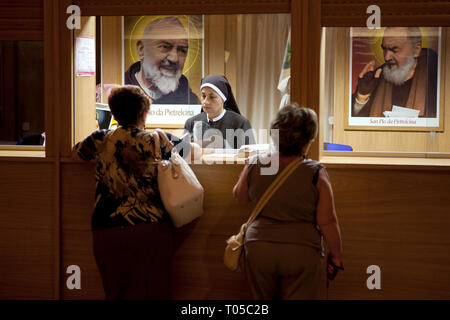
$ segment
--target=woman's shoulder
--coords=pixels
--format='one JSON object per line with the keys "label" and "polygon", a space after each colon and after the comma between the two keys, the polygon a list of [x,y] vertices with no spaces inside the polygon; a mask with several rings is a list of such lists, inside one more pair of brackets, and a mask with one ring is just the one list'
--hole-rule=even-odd
{"label": "woman's shoulder", "polygon": [[325,167],[321,162],[314,160],[310,159],[306,159],[303,161],[303,165],[314,170],[314,171],[317,170],[321,168],[325,168]]}
{"label": "woman's shoulder", "polygon": [[[309,159],[307,159],[302,163],[306,169],[309,173],[313,177],[312,180],[313,185],[316,185],[318,181],[320,172],[321,168],[322,169],[326,170],[325,166],[320,162],[315,160]],[[327,174],[326,172],[325,170],[325,174]]]}
{"label": "woman's shoulder", "polygon": [[96,140],[103,140],[105,136],[111,133],[113,131],[109,129],[99,129],[95,131],[91,134],[91,137]]}

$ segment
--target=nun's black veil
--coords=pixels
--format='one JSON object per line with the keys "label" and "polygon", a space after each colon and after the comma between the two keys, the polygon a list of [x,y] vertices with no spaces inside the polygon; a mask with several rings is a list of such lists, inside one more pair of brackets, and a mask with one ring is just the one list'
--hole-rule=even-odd
{"label": "nun's black veil", "polygon": [[201,82],[201,86],[205,84],[211,84],[218,88],[226,98],[226,100],[224,103],[224,108],[235,112],[241,114],[237,104],[233,95],[231,87],[228,81],[225,76],[219,75],[209,75],[203,78]]}

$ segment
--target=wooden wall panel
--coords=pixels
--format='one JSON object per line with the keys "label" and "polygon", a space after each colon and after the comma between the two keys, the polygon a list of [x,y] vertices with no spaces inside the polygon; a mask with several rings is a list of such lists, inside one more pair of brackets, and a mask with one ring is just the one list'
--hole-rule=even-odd
{"label": "wooden wall panel", "polygon": [[43,5],[44,0],[18,0],[14,1],[2,1],[0,4],[0,40],[43,40],[44,18],[43,9],[44,3]]}
{"label": "wooden wall panel", "polygon": [[25,163],[18,161],[9,161],[1,160],[0,165],[0,175],[2,183],[0,187],[0,287],[0,299],[51,299],[55,297],[54,284],[57,279],[56,267],[54,261],[56,228],[54,224],[53,215],[54,194],[52,184],[54,176],[52,163],[43,161]]}
{"label": "wooden wall panel", "polygon": [[[291,1],[291,48],[292,52],[291,57],[291,94],[290,101],[295,102],[302,106],[314,109],[320,118],[319,106],[320,102],[320,48],[322,31],[320,18],[321,12],[321,2],[313,0],[300,0],[298,1]],[[319,160],[319,139],[316,139],[310,147],[309,156],[313,159]]]}
{"label": "wooden wall panel", "polygon": [[[122,84],[122,47],[122,17],[118,16],[119,17],[101,17],[101,44],[102,42],[101,54],[102,60],[96,63],[101,63],[102,77],[102,85],[107,84]],[[103,94],[103,98],[102,102],[108,104],[106,92],[103,86],[102,90]]]}
{"label": "wooden wall panel", "polygon": [[[450,227],[450,198],[442,196],[438,190],[450,190],[450,174],[448,170],[427,172],[423,171],[358,169],[336,168],[329,171],[334,190],[336,209],[340,223],[343,241],[343,258],[345,269],[331,286],[329,292],[329,299],[450,299],[450,294],[450,236],[448,231]],[[366,281],[369,276],[366,272],[368,265],[378,265],[381,269],[381,290],[367,290]]]}
{"label": "wooden wall panel", "polygon": [[205,37],[204,46],[205,44],[204,53],[205,76],[209,74],[225,74],[225,15],[215,15],[213,16],[205,16],[205,23],[204,30]]}
{"label": "wooden wall panel", "polygon": [[[329,172],[334,190],[336,207],[342,231],[345,271],[331,284],[328,294],[329,299],[450,299],[450,250],[450,233],[449,198],[442,198],[442,190],[450,190],[450,170],[407,170],[331,167]],[[194,165],[194,169],[205,188],[205,213],[200,219],[176,232],[176,246],[173,263],[173,299],[251,299],[244,274],[229,272],[221,262],[226,238],[236,232],[250,210],[249,206],[238,206],[232,198],[231,190],[243,165]],[[90,232],[90,215],[92,211],[94,189],[93,180],[94,169],[90,164],[76,163],[63,164],[62,214],[63,254],[62,273],[69,264],[79,264],[82,269],[82,290],[69,291],[63,287],[62,299],[97,299],[103,296],[100,279],[92,255],[92,236]],[[368,265],[378,265],[381,269],[381,290],[369,290],[366,286]],[[63,272],[62,279],[63,286],[66,278]]]}
{"label": "wooden wall panel", "polygon": [[[75,107],[74,117],[75,135],[75,142],[82,140],[96,129],[96,122],[95,99],[96,85],[95,74],[90,76],[77,76],[74,73],[75,89],[74,93],[75,97],[74,101]],[[96,39],[95,30],[95,17],[81,17],[81,29],[75,31],[75,42],[77,37],[84,37]],[[75,62],[76,60],[76,49],[74,45]]]}
{"label": "wooden wall panel", "polygon": [[238,36],[237,31],[238,15],[226,15],[225,18],[225,68],[224,73],[228,80],[233,90],[236,101],[239,101],[239,87],[237,86],[238,70],[238,63],[237,59],[238,55]]}
{"label": "wooden wall panel", "polygon": [[366,26],[366,21],[369,16],[366,12],[367,7],[371,5],[379,5],[381,12],[381,26],[387,26],[449,26],[450,24],[450,1],[446,0],[437,1],[417,0],[419,1],[403,0],[398,0],[394,1],[386,0],[322,0],[322,26]]}
{"label": "wooden wall panel", "polygon": [[[345,269],[331,285],[328,296],[333,299],[450,299],[450,252],[449,217],[450,199],[444,196],[450,188],[450,170],[445,170],[349,168],[330,166],[329,172],[333,186],[343,240]],[[57,281],[55,258],[58,254],[55,242],[54,203],[52,162],[37,162],[18,163],[1,161],[0,176],[15,181],[0,189],[0,205],[3,209],[0,218],[0,250],[2,257],[0,264],[0,299],[49,299],[54,297],[54,286]],[[251,208],[235,204],[230,193],[243,165],[194,165],[194,169],[205,188],[205,214],[196,222],[177,231],[173,270],[173,297],[177,299],[246,299],[250,296],[244,275],[227,271],[221,262],[226,238],[238,230]],[[102,286],[93,257],[90,219],[94,198],[94,166],[84,163],[62,163],[61,209],[61,299],[103,299]],[[82,274],[82,290],[67,290],[67,265],[80,265]],[[381,290],[368,290],[366,268],[370,265],[381,266]]]}
{"label": "wooden wall panel", "polygon": [[231,272],[227,270],[222,261],[227,238],[238,232],[241,225],[248,217],[251,207],[239,205],[233,199],[231,191],[239,176],[243,165],[194,165],[193,168],[205,189],[204,215],[197,221],[176,233],[176,248],[173,267],[173,295],[175,299],[251,299],[251,295],[245,279],[244,274]]}
{"label": "wooden wall panel", "polygon": [[[62,179],[61,190],[61,242],[62,248],[61,267],[61,277],[62,281],[61,294],[61,299],[103,299],[104,295],[101,280],[97,270],[93,254],[91,224],[91,215],[93,210],[95,189],[94,172],[94,166],[86,163],[78,163],[76,164],[63,164],[61,167],[61,175]],[[81,290],[69,290],[65,284],[67,277],[65,271],[69,265],[78,265],[81,270]]]}
{"label": "wooden wall panel", "polygon": [[[73,2],[70,0],[46,0],[44,3],[45,8],[44,41],[45,41],[44,48],[45,106],[46,138],[46,156],[58,158],[62,156],[70,156],[73,139],[72,117],[73,111],[73,73],[73,30],[69,30],[66,25],[67,19],[66,8]],[[93,93],[95,102],[95,84]]]}
{"label": "wooden wall panel", "polygon": [[248,0],[244,1],[236,0],[220,1],[210,0],[152,0],[131,0],[127,1],[121,0],[110,0],[106,5],[103,1],[93,0],[75,0],[74,3],[80,6],[83,15],[136,15],[151,14],[155,15],[160,14],[197,14],[250,13],[269,13],[267,12],[278,13],[289,12],[290,0]]}
{"label": "wooden wall panel", "polygon": [[[226,239],[233,234],[238,232],[241,225],[245,220],[250,208],[246,206],[237,205],[231,195],[231,187],[237,180],[242,166],[231,166],[227,165],[217,166],[194,165],[194,169],[197,173],[199,180],[206,187],[205,198],[205,212],[201,219],[187,226],[177,230],[175,236],[175,249],[173,262],[173,299],[251,299],[250,293],[243,274],[228,271],[222,263],[222,257]],[[62,283],[62,299],[103,299],[103,294],[101,280],[93,257],[92,246],[92,235],[90,229],[90,220],[94,202],[94,169],[92,165],[81,163],[67,163],[62,166]],[[69,290],[64,286],[67,277],[64,273],[67,267],[72,264],[80,265],[82,276],[82,290]]]}

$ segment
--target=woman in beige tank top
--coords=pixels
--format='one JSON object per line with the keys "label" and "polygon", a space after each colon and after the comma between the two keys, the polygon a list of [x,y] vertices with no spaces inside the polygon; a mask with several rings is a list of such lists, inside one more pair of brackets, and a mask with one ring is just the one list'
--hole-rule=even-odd
{"label": "woman in beige tank top", "polygon": [[[251,202],[255,204],[276,177],[276,175],[263,175],[261,169],[267,165],[269,158],[279,157],[279,173],[294,159],[302,157],[303,161],[271,198],[255,220],[248,228],[245,235],[245,260],[247,277],[255,299],[324,299],[326,295],[326,279],[333,279],[342,267],[342,247],[338,221],[335,211],[332,188],[325,167],[320,163],[306,158],[310,145],[317,135],[318,127],[316,114],[312,109],[299,107],[295,103],[280,109],[270,128],[278,130],[278,141],[273,141],[279,152],[263,157],[259,157],[258,161],[251,161],[245,166],[233,191],[235,198],[242,203]],[[323,238],[327,243],[329,253],[326,267],[324,259]]]}

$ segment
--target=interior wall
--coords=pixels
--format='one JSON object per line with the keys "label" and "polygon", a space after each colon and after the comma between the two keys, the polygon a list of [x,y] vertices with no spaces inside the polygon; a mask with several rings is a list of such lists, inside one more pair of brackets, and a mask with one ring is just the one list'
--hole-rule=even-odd
{"label": "interior wall", "polygon": [[330,83],[329,77],[331,77],[332,92],[334,92],[334,99],[332,105],[324,105],[323,108],[334,107],[334,112],[333,141],[324,141],[353,146],[352,147],[354,151],[370,151],[433,152],[450,152],[450,132],[448,129],[450,125],[450,95],[446,93],[450,91],[450,60],[448,59],[450,51],[450,33],[446,27],[442,29],[448,32],[443,32],[441,60],[442,69],[441,70],[443,82],[441,82],[441,103],[440,107],[443,108],[444,126],[444,132],[434,132],[389,131],[345,130],[345,108],[348,108],[349,90],[349,28],[327,28],[327,34],[331,32],[331,37],[333,42],[326,54],[331,55],[334,60],[334,70],[328,73],[322,74],[326,82]]}

